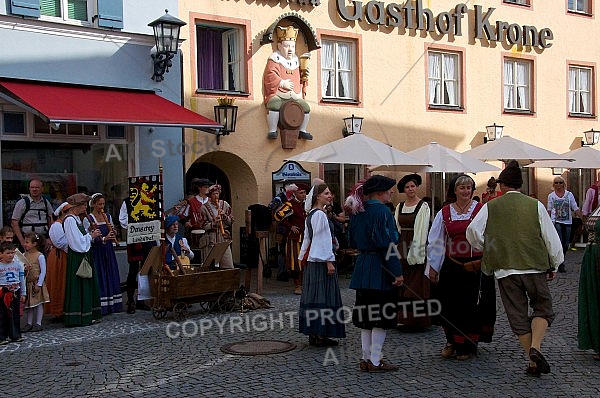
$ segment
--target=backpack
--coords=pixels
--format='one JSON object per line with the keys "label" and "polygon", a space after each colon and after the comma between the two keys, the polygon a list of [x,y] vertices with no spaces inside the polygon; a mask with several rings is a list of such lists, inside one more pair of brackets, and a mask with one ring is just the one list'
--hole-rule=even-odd
{"label": "backpack", "polygon": [[[47,226],[48,224],[48,219],[52,210],[49,213],[48,208],[52,209],[50,202],[46,198],[42,196],[43,201],[45,205],[43,209],[31,209],[31,199],[27,195],[22,198],[25,202],[25,208],[23,213],[19,221],[19,227],[28,226],[34,227]],[[46,217],[42,219],[46,222],[26,224],[22,223],[25,217],[29,211],[38,211],[38,218],[41,219],[40,215],[41,211],[45,213]]]}

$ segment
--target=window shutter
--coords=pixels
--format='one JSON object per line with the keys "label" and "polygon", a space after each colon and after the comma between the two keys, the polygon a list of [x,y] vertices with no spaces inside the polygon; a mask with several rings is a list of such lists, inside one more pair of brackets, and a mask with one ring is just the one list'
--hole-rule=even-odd
{"label": "window shutter", "polygon": [[123,28],[123,0],[98,0],[98,26],[103,27],[107,27],[121,29]]}
{"label": "window shutter", "polygon": [[27,16],[31,17],[35,17],[40,18],[40,0],[11,0],[10,4],[11,6],[11,13],[15,15]]}

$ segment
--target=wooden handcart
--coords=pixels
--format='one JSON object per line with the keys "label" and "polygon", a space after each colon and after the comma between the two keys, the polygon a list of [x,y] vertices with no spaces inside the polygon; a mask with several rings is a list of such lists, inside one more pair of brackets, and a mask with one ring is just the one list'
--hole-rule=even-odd
{"label": "wooden handcart", "polygon": [[229,246],[230,242],[215,243],[203,263],[198,265],[183,266],[184,274],[177,270],[171,274],[163,268],[163,264],[160,247],[155,247],[148,257],[142,271],[148,273],[151,293],[153,297],[152,313],[155,319],[161,319],[165,317],[168,311],[172,311],[176,319],[184,319],[188,314],[188,307],[192,304],[199,304],[202,311],[206,312],[215,311],[231,311],[236,308],[235,293],[240,285],[240,269],[229,269],[221,270],[214,267],[218,263]]}

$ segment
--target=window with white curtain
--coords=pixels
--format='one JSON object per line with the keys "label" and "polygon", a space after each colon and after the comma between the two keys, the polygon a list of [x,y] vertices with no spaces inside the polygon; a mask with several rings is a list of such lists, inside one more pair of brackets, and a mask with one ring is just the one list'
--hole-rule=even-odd
{"label": "window with white curtain", "polygon": [[244,69],[242,68],[243,52],[243,41],[242,37],[243,29],[235,27],[226,27],[197,25],[196,30],[198,90],[211,90],[240,92],[244,92]]}
{"label": "window with white curtain", "polygon": [[516,110],[531,111],[531,63],[528,61],[509,59],[504,60],[504,110]]}
{"label": "window with white curtain", "polygon": [[332,99],[355,100],[357,95],[356,82],[356,45],[354,41],[345,41],[323,40],[321,51],[321,86],[323,98]]}
{"label": "window with white curtain", "polygon": [[590,13],[590,1],[588,0],[568,0],[568,11],[580,13]]}
{"label": "window with white curtain", "polygon": [[592,95],[592,69],[590,68],[574,66],[569,67],[568,83],[569,113],[576,114],[584,114],[591,115]]}
{"label": "window with white curtain", "polygon": [[451,53],[435,51],[428,51],[428,96],[430,105],[456,106],[460,106],[460,84],[459,80],[460,72],[459,55],[456,53]]}

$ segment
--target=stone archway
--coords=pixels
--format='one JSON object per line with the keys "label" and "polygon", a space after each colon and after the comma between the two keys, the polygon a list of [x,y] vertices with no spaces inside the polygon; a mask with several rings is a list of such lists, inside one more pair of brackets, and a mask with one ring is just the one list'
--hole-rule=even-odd
{"label": "stone archway", "polygon": [[240,255],[240,227],[245,227],[245,210],[247,210],[249,205],[257,203],[259,195],[259,189],[256,177],[249,165],[237,155],[223,151],[217,151],[208,153],[196,159],[190,166],[186,172],[186,192],[189,192],[189,182],[194,178],[207,178],[222,185],[223,191],[221,198],[229,203],[232,207],[233,216],[235,221],[232,230],[233,236],[232,251],[235,263],[239,263]]}

